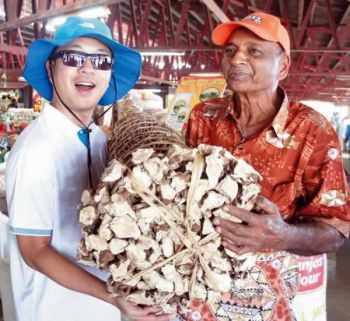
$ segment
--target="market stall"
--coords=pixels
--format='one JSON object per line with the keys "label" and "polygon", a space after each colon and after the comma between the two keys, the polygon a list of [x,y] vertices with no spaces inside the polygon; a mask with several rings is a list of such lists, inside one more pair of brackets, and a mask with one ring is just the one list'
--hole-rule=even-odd
{"label": "market stall", "polygon": [[32,109],[26,108],[10,108],[4,112],[0,114],[0,163],[4,162],[4,158],[5,154],[9,151],[18,136],[28,124],[38,116],[40,112],[36,112]]}

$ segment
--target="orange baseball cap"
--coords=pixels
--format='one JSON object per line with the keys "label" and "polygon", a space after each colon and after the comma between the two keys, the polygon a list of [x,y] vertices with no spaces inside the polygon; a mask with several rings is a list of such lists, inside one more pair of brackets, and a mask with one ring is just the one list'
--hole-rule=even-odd
{"label": "orange baseball cap", "polygon": [[290,55],[290,41],[288,33],[286,29],[281,23],[279,18],[275,16],[262,12],[255,12],[250,14],[246,17],[239,21],[231,21],[223,23],[219,25],[213,30],[212,35],[212,40],[214,44],[221,46],[225,45],[231,36],[234,30],[240,27],[243,27],[249,30],[261,38],[268,41],[277,42],[281,45],[287,55]]}

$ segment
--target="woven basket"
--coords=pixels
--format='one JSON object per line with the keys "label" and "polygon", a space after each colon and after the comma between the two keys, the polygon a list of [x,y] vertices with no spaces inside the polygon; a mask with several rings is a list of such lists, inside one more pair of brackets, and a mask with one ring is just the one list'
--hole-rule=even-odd
{"label": "woven basket", "polygon": [[186,146],[183,140],[178,134],[178,133],[165,124],[158,121],[152,115],[139,111],[133,104],[132,100],[127,97],[124,100],[118,103],[114,112],[112,128],[113,132],[108,148],[109,154],[108,162],[115,158],[127,166],[131,166],[131,154],[140,148],[153,148],[157,152],[166,153],[173,144],[177,144],[181,146]]}

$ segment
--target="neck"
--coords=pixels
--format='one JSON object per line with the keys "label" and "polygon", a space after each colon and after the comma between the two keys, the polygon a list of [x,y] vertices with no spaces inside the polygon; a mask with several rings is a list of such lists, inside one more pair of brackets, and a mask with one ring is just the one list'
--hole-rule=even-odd
{"label": "neck", "polygon": [[237,124],[240,130],[243,137],[247,137],[251,135],[265,127],[271,123],[273,119],[277,114],[282,102],[282,98],[276,91],[272,93],[236,93],[236,102],[239,106],[240,113],[237,116]]}
{"label": "neck", "polygon": [[[51,102],[51,105],[57,109],[59,111],[66,117],[75,124],[80,127],[86,127],[91,123],[93,114],[93,110],[76,111],[69,106],[67,107],[70,108],[71,112],[67,109],[63,103],[56,97],[55,96]],[[76,117],[74,117],[74,115],[70,112],[74,113]]]}

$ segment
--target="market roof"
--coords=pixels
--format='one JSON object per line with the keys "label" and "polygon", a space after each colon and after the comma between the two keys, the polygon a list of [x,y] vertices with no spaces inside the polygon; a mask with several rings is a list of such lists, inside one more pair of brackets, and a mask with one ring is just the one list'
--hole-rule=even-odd
{"label": "market roof", "polygon": [[[284,85],[291,97],[298,99],[315,99],[331,101],[343,104],[349,103],[350,95],[350,2],[343,0],[301,0],[295,1],[281,0],[277,1],[267,0],[158,0],[84,0],[76,1],[54,0],[19,0],[15,1],[3,0],[0,4],[0,8],[4,13],[0,27],[1,34],[0,43],[0,68],[3,74],[10,69],[19,75],[25,61],[26,49],[33,39],[50,35],[49,27],[53,18],[62,15],[73,14],[82,9],[92,8],[97,15],[96,6],[104,6],[109,9],[110,14],[105,17],[117,40],[124,44],[135,48],[141,51],[156,52],[156,56],[144,55],[142,77],[147,83],[151,82],[173,84],[181,77],[196,72],[219,72],[221,50],[210,42],[210,34],[215,26],[226,19],[238,20],[255,11],[265,11],[279,16],[289,32],[292,41],[292,69]],[[164,52],[182,54],[182,56],[165,56]]]}

